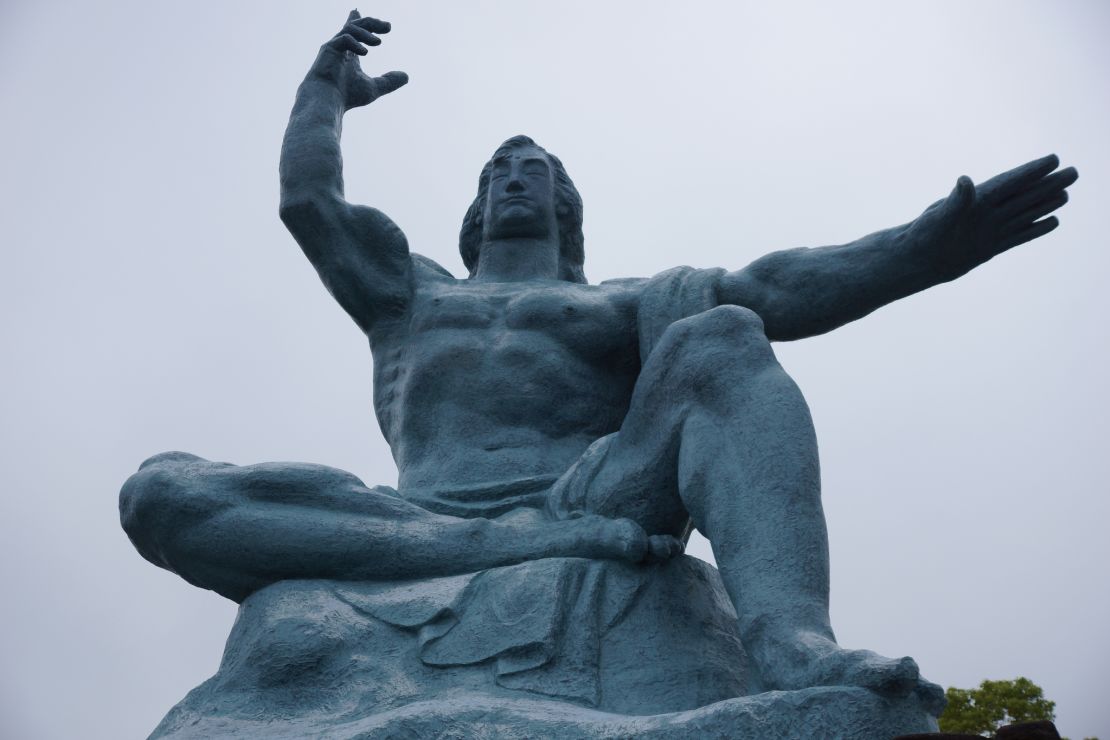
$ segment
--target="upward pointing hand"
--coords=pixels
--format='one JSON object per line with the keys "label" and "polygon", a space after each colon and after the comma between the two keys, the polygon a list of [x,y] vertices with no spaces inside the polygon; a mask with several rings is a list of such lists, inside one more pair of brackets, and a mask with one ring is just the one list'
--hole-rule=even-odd
{"label": "upward pointing hand", "polygon": [[370,17],[362,18],[357,10],[352,10],[340,32],[322,46],[309,74],[333,83],[342,93],[346,110],[366,105],[406,84],[409,78],[404,72],[392,71],[378,77],[370,77],[362,71],[357,57],[367,55],[366,46],[378,46],[382,41],[376,34],[388,33],[392,26],[387,22]]}

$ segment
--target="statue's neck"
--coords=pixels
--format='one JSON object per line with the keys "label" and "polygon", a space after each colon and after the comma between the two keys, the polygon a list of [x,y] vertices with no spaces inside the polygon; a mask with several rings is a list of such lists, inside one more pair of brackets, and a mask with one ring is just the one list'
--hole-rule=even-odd
{"label": "statue's neck", "polygon": [[510,282],[536,280],[554,280],[560,277],[559,248],[558,239],[521,237],[491,240],[482,243],[479,253],[478,264],[472,278],[479,281],[498,282]]}

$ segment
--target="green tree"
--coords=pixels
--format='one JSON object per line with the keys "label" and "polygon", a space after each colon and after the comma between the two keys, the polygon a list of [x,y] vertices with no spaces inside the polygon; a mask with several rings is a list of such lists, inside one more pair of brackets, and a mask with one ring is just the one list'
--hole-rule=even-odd
{"label": "green tree", "polygon": [[1055,703],[1044,698],[1043,690],[1027,678],[1021,677],[1014,680],[991,681],[986,679],[975,689],[947,688],[946,695],[948,703],[939,720],[941,732],[992,735],[1002,726],[1012,723],[1054,719]]}

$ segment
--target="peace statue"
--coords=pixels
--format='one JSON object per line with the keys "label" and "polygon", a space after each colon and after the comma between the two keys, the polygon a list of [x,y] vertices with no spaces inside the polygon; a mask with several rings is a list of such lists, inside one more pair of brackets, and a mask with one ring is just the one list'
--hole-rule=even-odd
{"label": "peace statue", "polygon": [[[774,252],[737,271],[680,267],[652,277],[588,283],[583,271],[582,201],[560,160],[523,135],[505,141],[485,166],[460,234],[465,280],[410,250],[404,234],[384,213],[344,200],[340,144],[342,115],[402,87],[406,74],[365,75],[358,61],[391,25],[353,12],[339,34],[324,44],[297,94],[281,151],[281,217],[335,299],[370,339],[376,416],[399,469],[398,487],[368,487],[352,474],[318,465],[281,463],[235,466],[173,451],[152,457],[124,484],[120,500],[123,527],[145,559],[242,605],[219,672],[172,710],[154,734],[167,737],[207,737],[236,733],[266,736],[871,737],[934,730],[943,692],[920,677],[916,662],[838,646],[830,624],[828,551],[814,430],[803,395],[777,362],[770,343],[823,334],[902,297],[959,277],[1000,253],[1052,231],[1077,173],[1049,155],[976,185],[967,177],[912,221],[839,246]],[[709,539],[720,571],[680,553],[693,526]]]}

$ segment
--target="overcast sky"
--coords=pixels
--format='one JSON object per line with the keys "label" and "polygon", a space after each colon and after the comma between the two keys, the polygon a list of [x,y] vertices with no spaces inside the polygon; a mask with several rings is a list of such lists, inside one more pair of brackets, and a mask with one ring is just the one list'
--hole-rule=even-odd
{"label": "overcast sky", "polygon": [[[382,2],[359,9],[393,22],[395,31],[365,59],[367,71],[406,70],[412,84],[346,119],[344,144],[348,199],[382,208],[404,229],[413,248],[462,275],[456,236],[481,166],[502,139],[524,132],[561,157],[584,197],[589,279],[650,275],[676,264],[738,268],[772,249],[840,243],[910,220],[966,173],[977,181],[1051,151],[1081,170],[1059,230],[952,283],[912,297],[826,336],[776,348],[808,398],[820,438],[832,558],[833,623],[842,644],[917,658],[926,677],[950,687],[1027,675],[1054,701],[1064,734],[1110,736],[1105,684],[1110,653],[1110,480],[1107,297],[1110,152],[1110,9],[1099,2],[760,3],[554,2]],[[296,87],[321,44],[341,26],[350,5],[339,3],[5,2],[0,7],[0,203],[5,262],[0,270],[0,340],[5,351],[0,402],[0,567],[5,591],[0,627],[0,735],[16,738],[143,737],[188,690],[215,672],[235,606],[148,564],[134,552],[118,524],[118,487],[146,456],[171,448],[238,463],[300,459],[345,468],[371,483],[394,483],[396,471],[372,416],[367,342],[327,294],[276,217],[278,146]],[[708,558],[703,539],[691,551]]]}

